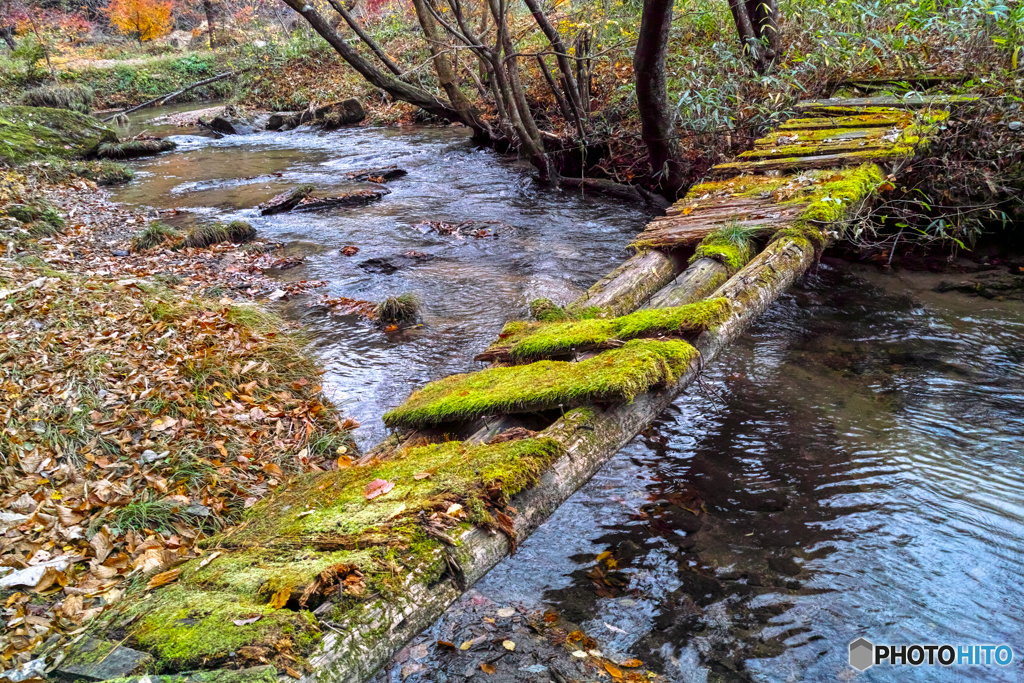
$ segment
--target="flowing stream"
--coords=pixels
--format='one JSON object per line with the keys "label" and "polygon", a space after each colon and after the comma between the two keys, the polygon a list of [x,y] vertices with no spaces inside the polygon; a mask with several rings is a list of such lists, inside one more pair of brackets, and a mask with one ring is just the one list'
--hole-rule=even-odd
{"label": "flowing stream", "polygon": [[[894,276],[826,260],[808,280],[784,296],[708,372],[703,387],[694,387],[616,457],[509,558],[477,585],[474,593],[500,605],[555,609],[599,641],[605,655],[637,658],[672,681],[796,681],[851,680],[846,645],[861,635],[877,643],[1008,643],[1017,655],[1009,667],[875,667],[865,674],[870,681],[937,680],[1018,681],[1023,673],[1024,486],[1019,475],[1024,457],[1024,320],[1021,305],[931,293],[935,275]],[[114,197],[137,206],[186,209],[201,220],[242,218],[307,260],[282,278],[328,280],[330,295],[372,300],[413,290],[424,304],[424,327],[391,337],[357,319],[314,314],[299,302],[284,307],[306,325],[328,370],[327,386],[343,411],[360,419],[360,445],[371,446],[384,435],[379,416],[429,380],[480,367],[472,359],[508,320],[526,316],[526,302],[541,295],[565,302],[625,259],[624,247],[649,217],[636,207],[538,188],[525,165],[473,146],[461,130],[364,128],[325,133],[294,131],[222,138],[183,136],[178,151],[133,163],[139,176]],[[368,207],[258,218],[251,207],[288,188],[308,181],[322,191],[352,186],[338,178],[343,171],[395,163],[410,174],[389,184],[393,194]],[[458,238],[427,233],[415,226],[424,221],[495,221],[497,238]],[[438,655],[407,681],[465,680],[466,663],[451,664],[456,655]],[[386,274],[363,262],[411,252],[428,253]],[[459,603],[422,637],[430,644],[450,632]],[[516,680],[550,680],[544,673],[523,673]],[[360,247],[353,258],[339,253],[346,244]],[[183,132],[150,126],[151,133]],[[401,679],[398,663],[388,676]]]}

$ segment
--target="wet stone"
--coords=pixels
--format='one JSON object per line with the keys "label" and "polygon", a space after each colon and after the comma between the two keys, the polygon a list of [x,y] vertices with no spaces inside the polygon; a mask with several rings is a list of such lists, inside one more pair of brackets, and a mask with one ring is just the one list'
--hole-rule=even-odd
{"label": "wet stone", "polygon": [[67,656],[57,670],[60,675],[67,678],[100,681],[127,676],[144,671],[154,663],[151,655],[112,642],[91,638],[87,638]]}

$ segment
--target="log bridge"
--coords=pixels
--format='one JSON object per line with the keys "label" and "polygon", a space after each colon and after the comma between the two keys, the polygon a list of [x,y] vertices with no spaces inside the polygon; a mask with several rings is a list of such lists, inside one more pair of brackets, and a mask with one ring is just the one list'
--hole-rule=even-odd
{"label": "log bridge", "polygon": [[565,307],[542,299],[531,306],[534,320],[512,322],[477,359],[490,362],[486,369],[429,383],[384,418],[395,434],[351,466],[303,476],[252,509],[243,524],[208,541],[204,556],[184,564],[176,582],[151,590],[140,587],[98,618],[58,669],[88,668],[88,658],[106,660],[117,647],[139,654],[121,674],[154,673],[195,681],[262,681],[302,679],[303,683],[362,683],[370,679],[403,645],[438,618],[455,599],[507,555],[607,461],[676,399],[733,340],[815,262],[821,251],[886,183],[886,174],[915,151],[960,98],[916,97],[801,102],[797,114],[731,162],[717,166],[663,217],[653,220],[631,245],[635,255]]}

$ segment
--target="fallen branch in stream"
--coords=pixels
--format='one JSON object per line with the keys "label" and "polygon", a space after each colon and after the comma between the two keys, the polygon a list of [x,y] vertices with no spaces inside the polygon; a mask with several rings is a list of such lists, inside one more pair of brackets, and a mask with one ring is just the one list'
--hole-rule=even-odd
{"label": "fallen branch in stream", "polygon": [[252,69],[244,69],[225,72],[192,84],[178,91],[155,98],[136,106],[114,114],[101,120],[104,122],[110,121],[119,116],[125,115],[147,107],[159,104],[162,105],[168,101],[176,97],[199,87],[213,83],[238,74],[247,72]]}

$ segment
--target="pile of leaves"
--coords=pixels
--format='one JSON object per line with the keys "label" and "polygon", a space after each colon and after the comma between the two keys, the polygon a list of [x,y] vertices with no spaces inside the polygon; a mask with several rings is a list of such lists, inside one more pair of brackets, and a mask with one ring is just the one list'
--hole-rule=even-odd
{"label": "pile of leaves", "polygon": [[[195,546],[203,537],[236,522],[246,510],[294,474],[335,467],[338,457],[355,451],[350,435],[356,421],[341,419],[319,388],[320,369],[300,337],[278,318],[256,306],[200,296],[200,292],[242,284],[238,299],[284,286],[263,276],[258,263],[273,257],[220,244],[208,249],[150,250],[136,255],[118,248],[131,237],[122,226],[144,227],[145,219],[108,202],[85,180],[45,189],[45,195],[65,221],[64,233],[0,246],[0,412],[0,597],[7,627],[0,637],[0,669],[11,669],[58,650],[62,643],[108,606],[116,604],[132,585],[156,585],[173,577],[176,565],[202,552]],[[5,184],[3,200],[13,201],[24,195],[33,181],[17,176]]]}

